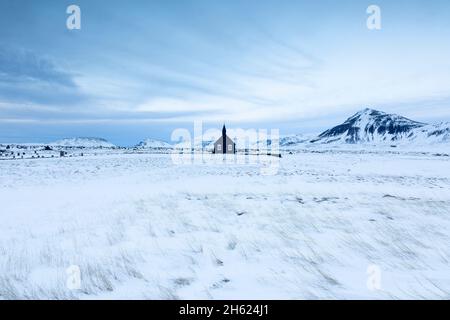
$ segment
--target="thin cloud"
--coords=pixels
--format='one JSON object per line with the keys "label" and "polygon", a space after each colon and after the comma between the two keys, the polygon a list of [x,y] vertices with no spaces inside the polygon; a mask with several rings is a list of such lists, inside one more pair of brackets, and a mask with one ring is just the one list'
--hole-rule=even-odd
{"label": "thin cloud", "polygon": [[59,69],[52,60],[46,57],[40,56],[31,51],[23,49],[15,49],[2,45],[4,46],[0,46],[0,81],[18,84],[23,83],[44,82],[50,84],[58,85],[72,88],[76,87],[76,85],[71,74]]}

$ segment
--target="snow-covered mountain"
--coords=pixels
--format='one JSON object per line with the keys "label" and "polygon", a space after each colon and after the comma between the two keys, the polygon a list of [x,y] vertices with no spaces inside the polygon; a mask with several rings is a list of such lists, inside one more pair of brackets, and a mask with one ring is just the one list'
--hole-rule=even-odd
{"label": "snow-covered mountain", "polygon": [[384,112],[371,109],[364,109],[346,120],[344,123],[327,130],[319,135],[318,137],[310,142],[327,143],[349,143],[353,144],[360,143],[381,143],[402,141],[409,140],[413,140],[417,129],[423,128],[427,126],[425,123],[417,122],[395,114],[388,114]]}
{"label": "snow-covered mountain", "polygon": [[115,145],[102,138],[90,137],[78,137],[76,138],[68,138],[60,140],[57,141],[50,144],[52,146],[62,147],[81,148],[112,148],[116,147]]}
{"label": "snow-covered mountain", "polygon": [[450,122],[444,122],[437,124],[430,124],[414,130],[412,135],[408,139],[412,142],[419,144],[427,144],[446,143],[450,143]]}
{"label": "snow-covered mountain", "polygon": [[142,141],[138,144],[137,143],[136,148],[145,149],[170,149],[174,147],[170,144],[166,142],[160,140],[152,139],[149,138]]}

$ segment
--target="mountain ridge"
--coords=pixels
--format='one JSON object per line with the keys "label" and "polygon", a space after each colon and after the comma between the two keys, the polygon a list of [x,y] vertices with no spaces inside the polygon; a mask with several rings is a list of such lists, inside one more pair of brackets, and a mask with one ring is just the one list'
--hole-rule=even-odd
{"label": "mountain ridge", "polygon": [[352,144],[363,143],[374,143],[393,142],[402,140],[409,137],[413,130],[426,126],[426,123],[418,122],[396,114],[390,114],[380,111],[374,109],[366,108],[354,114],[342,123],[323,132],[315,139],[310,142],[315,143],[334,143],[336,142]]}

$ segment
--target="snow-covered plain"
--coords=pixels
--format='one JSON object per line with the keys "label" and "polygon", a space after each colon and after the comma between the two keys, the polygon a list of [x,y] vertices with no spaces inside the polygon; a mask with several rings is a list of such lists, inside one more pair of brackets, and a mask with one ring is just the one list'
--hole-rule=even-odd
{"label": "snow-covered plain", "polygon": [[[28,159],[0,161],[0,299],[89,299],[93,298],[172,299],[369,299],[450,298],[450,158],[433,154],[347,151],[316,152],[308,150],[292,154],[283,154],[276,175],[262,175],[259,165],[222,163],[220,158],[213,164],[197,164],[175,165],[169,154],[114,154],[68,158]],[[81,288],[76,290],[67,288],[67,267],[77,264],[81,271]],[[374,267],[380,271],[379,288],[370,285]]]}

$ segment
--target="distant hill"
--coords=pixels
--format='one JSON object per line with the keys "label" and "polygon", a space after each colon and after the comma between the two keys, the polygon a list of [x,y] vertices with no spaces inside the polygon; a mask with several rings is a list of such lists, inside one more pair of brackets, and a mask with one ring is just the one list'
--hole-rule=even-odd
{"label": "distant hill", "polygon": [[90,137],[79,137],[75,138],[68,138],[56,141],[50,144],[52,146],[65,147],[88,148],[112,148],[116,147],[115,145],[102,138]]}
{"label": "distant hill", "polygon": [[142,141],[135,146],[135,148],[146,149],[172,149],[173,147],[172,145],[166,142],[160,140],[150,139],[150,138]]}

